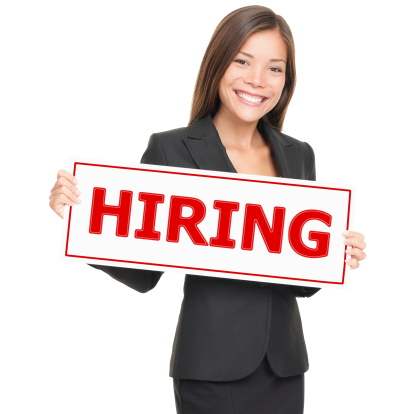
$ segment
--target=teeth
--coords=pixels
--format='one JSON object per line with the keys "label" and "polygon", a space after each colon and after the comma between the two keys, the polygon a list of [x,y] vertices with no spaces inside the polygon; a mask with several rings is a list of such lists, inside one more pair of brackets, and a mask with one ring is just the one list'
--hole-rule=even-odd
{"label": "teeth", "polygon": [[262,102],[264,98],[252,97],[254,96],[249,95],[244,93],[236,92],[238,96],[247,101],[253,103],[260,103]]}

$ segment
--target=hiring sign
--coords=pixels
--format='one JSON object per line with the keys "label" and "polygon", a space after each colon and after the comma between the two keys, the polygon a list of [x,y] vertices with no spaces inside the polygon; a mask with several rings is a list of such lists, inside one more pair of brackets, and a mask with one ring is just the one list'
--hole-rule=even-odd
{"label": "hiring sign", "polygon": [[317,287],[345,284],[346,256],[342,233],[349,228],[352,191],[349,187],[326,185],[313,181],[299,180],[150,165],[120,166],[107,163],[74,162],[74,171],[82,197],[82,204],[70,207],[65,217],[64,258],[94,264],[155,270],[184,272],[199,275]]}

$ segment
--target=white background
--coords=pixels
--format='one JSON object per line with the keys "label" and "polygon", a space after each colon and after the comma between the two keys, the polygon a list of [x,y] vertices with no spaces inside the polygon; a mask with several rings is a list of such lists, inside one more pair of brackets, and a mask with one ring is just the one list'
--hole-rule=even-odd
{"label": "white background", "polygon": [[[48,208],[48,196],[58,168],[69,168],[69,155],[133,162],[138,162],[151,133],[187,125],[193,87],[204,50],[216,25],[227,13],[251,2],[231,1],[203,4],[187,1],[149,2],[140,7],[138,1],[36,1],[2,0],[0,8],[0,112],[2,200],[1,204],[0,361],[1,413],[175,413],[171,379],[168,375],[170,352],[182,295],[183,275],[165,274],[155,289],[143,296],[94,269],[58,260],[62,221]],[[306,376],[306,414],[387,412],[408,413],[412,410],[413,341],[410,337],[413,316],[412,221],[413,204],[408,198],[412,190],[412,129],[410,119],[413,107],[412,17],[408,1],[302,1],[283,0],[263,3],[285,18],[293,31],[297,50],[298,85],[283,129],[286,133],[310,143],[316,152],[318,181],[349,183],[358,187],[354,228],[366,235],[368,259],[353,273],[347,290],[325,289],[310,299],[299,299],[310,358],[310,369]]]}

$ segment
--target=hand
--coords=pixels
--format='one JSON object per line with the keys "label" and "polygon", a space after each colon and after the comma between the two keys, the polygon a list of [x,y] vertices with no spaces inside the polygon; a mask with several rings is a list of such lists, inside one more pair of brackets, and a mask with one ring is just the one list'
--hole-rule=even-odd
{"label": "hand", "polygon": [[350,267],[351,269],[355,269],[359,267],[359,261],[366,259],[366,254],[363,250],[365,249],[366,245],[364,240],[364,236],[360,233],[353,231],[347,231],[343,232],[343,236],[345,237],[344,244],[349,246],[346,251],[346,254],[352,256],[349,258],[347,258],[346,262]]}
{"label": "hand", "polygon": [[53,211],[63,218],[64,208],[65,204],[66,205],[72,206],[80,203],[81,201],[78,196],[81,195],[79,191],[76,187],[77,181],[75,177],[67,171],[63,170],[59,170],[57,176],[57,180],[54,186],[51,191],[49,204]]}

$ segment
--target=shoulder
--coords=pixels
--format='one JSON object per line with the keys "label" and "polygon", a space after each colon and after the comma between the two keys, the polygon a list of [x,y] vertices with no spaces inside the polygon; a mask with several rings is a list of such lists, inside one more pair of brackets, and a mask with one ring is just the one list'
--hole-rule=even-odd
{"label": "shoulder", "polygon": [[153,146],[166,151],[170,151],[177,147],[181,147],[185,139],[188,135],[190,128],[191,127],[187,126],[165,131],[157,132],[154,133],[150,136],[148,144],[149,147]]}
{"label": "shoulder", "polygon": [[169,165],[174,166],[175,162],[185,151],[185,144],[184,142],[188,134],[190,127],[187,126],[166,131],[156,132],[151,135],[149,139],[147,148],[142,157],[141,162],[146,164]]}
{"label": "shoulder", "polygon": [[173,140],[174,141],[181,140],[188,136],[189,131],[191,127],[189,126],[185,126],[187,127],[182,127],[169,130],[166,131],[156,132],[151,135],[151,137],[154,136],[156,140],[160,140],[163,144],[164,142]]}
{"label": "shoulder", "polygon": [[297,169],[301,171],[301,176],[306,179],[315,180],[315,156],[312,147],[305,141],[300,140],[280,131],[268,125],[264,129],[269,140],[276,143],[275,147],[281,149],[286,154],[290,154],[290,162],[295,164]]}
{"label": "shoulder", "polygon": [[313,149],[309,143],[290,136],[284,133],[279,132],[279,133],[284,141],[286,146],[288,146],[295,145],[304,158],[308,160],[310,164],[314,163],[314,159],[315,157]]}
{"label": "shoulder", "polygon": [[304,151],[305,153],[309,153],[309,151],[313,151],[311,146],[305,141],[300,140],[277,130],[276,128],[271,127],[272,132],[276,135],[283,145],[287,146],[291,146],[294,145],[300,150]]}

